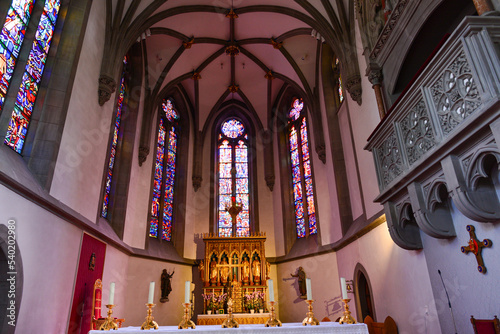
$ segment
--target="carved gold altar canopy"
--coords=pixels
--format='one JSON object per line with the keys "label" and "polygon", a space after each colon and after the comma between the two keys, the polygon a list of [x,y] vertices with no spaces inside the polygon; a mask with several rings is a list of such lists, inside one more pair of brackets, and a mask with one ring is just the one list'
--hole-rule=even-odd
{"label": "carved gold altar canopy", "polygon": [[[237,313],[248,311],[244,308],[243,301],[243,295],[256,291],[263,292],[267,299],[267,280],[269,277],[269,265],[266,260],[265,255],[265,248],[264,244],[266,239],[265,233],[260,232],[246,237],[220,237],[209,234],[204,234],[203,239],[205,243],[205,257],[203,261],[199,266],[200,270],[201,278],[204,283],[203,291],[206,295],[212,293],[218,295],[224,293],[228,293],[234,299],[233,312]],[[207,311],[207,304],[204,302],[204,311]]]}

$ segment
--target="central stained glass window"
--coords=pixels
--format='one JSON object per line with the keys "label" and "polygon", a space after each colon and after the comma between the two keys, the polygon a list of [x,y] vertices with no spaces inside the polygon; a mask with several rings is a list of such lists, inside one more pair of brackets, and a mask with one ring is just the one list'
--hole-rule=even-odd
{"label": "central stained glass window", "polygon": [[248,152],[248,135],[244,126],[238,119],[229,119],[222,123],[218,138],[218,213],[217,217],[218,221],[218,235],[222,237],[229,237],[233,235],[233,227],[232,218],[228,210],[232,206],[241,207],[241,210],[236,217],[235,236],[249,236],[250,231],[249,175]]}
{"label": "central stained glass window", "polygon": [[178,132],[178,127],[177,122],[179,118],[179,114],[175,109],[171,100],[167,99],[162,102],[162,117],[160,117],[160,122],[158,131],[156,157],[154,173],[153,190],[149,236],[155,238],[161,237],[162,240],[171,241],[172,234],[174,191],[176,167],[176,163]]}
{"label": "central stained glass window", "polygon": [[314,191],[308,137],[308,129],[305,114],[303,110],[304,104],[302,99],[294,99],[293,103],[288,115],[289,119],[288,131],[290,159],[291,163],[292,182],[296,227],[297,237],[301,238],[307,235],[317,234],[316,213],[314,195]]}

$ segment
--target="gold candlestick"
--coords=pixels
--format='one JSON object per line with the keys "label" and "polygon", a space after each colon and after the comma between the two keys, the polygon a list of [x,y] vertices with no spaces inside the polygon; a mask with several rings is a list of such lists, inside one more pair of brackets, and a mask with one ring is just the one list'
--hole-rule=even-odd
{"label": "gold candlestick", "polygon": [[344,308],[345,310],[343,315],[339,321],[339,324],[353,324],[357,323],[355,319],[351,316],[351,312],[349,311],[349,307],[348,302],[349,304],[350,299],[342,299],[342,300],[344,303]]}
{"label": "gold candlestick", "polygon": [[233,302],[232,298],[230,298],[227,303],[228,307],[228,313],[227,317],[222,324],[221,328],[239,328],[239,324],[237,322],[234,318],[232,311]]}
{"label": "gold candlestick", "polygon": [[181,304],[184,306],[184,314],[183,319],[180,324],[179,323],[178,329],[186,329],[190,328],[195,329],[196,327],[194,323],[191,319],[190,312],[190,307],[191,303],[185,303]]}
{"label": "gold candlestick", "polygon": [[148,309],[146,319],[144,323],[142,324],[141,329],[142,330],[146,330],[152,329],[150,328],[158,329],[158,324],[154,321],[154,317],[152,315],[152,308],[156,305],[153,303],[149,303],[145,305],[149,308]]}
{"label": "gold candlestick", "polygon": [[115,305],[111,304],[107,304],[106,307],[108,308],[107,317],[100,327],[99,330],[107,330],[107,331],[111,329],[116,330],[118,329],[118,327],[114,320],[111,316],[113,312],[112,309]]}
{"label": "gold candlestick", "polygon": [[318,325],[320,324],[319,320],[314,317],[313,309],[312,304],[315,301],[313,300],[306,300],[306,303],[308,303],[308,310],[306,318],[303,320],[302,325]]}
{"label": "gold candlestick", "polygon": [[275,308],[274,306],[275,302],[273,301],[271,301],[269,302],[270,306],[270,317],[267,322],[266,321],[265,327],[271,327],[282,326],[282,324],[280,320],[276,318],[275,312]]}

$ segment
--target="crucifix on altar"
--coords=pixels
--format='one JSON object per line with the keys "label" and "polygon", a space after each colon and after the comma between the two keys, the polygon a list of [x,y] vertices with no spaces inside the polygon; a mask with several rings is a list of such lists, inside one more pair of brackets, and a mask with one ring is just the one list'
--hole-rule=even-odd
{"label": "crucifix on altar", "polygon": [[[232,219],[232,231],[231,235],[232,237],[236,237],[237,225],[237,218],[238,214],[242,211],[243,207],[241,203],[237,203],[236,201],[236,197],[235,196],[234,197],[236,184],[233,182],[232,186],[232,190],[231,203],[226,203],[226,210],[230,215]],[[236,173],[236,169],[234,166],[231,170],[231,174],[233,175],[233,180]]]}

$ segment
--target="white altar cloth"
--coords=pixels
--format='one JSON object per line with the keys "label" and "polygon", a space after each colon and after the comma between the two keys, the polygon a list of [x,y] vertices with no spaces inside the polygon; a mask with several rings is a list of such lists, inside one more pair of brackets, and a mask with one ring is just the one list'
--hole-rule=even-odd
{"label": "white altar cloth", "polygon": [[[265,327],[261,324],[246,325],[242,325],[238,328],[223,328],[219,325],[204,325],[196,326],[196,329],[184,329],[180,330],[175,326],[160,326],[158,330],[150,330],[148,331],[140,330],[140,327],[126,327],[111,331],[112,334],[145,334],[149,333],[153,334],[174,333],[172,332],[198,334],[205,333],[212,334],[225,332],[237,334],[262,334],[266,332],[274,334],[279,333],[298,333],[302,334],[307,333],[316,333],[353,334],[368,334],[367,324],[361,323],[349,325],[347,324],[341,324],[334,322],[323,322],[318,326],[304,326],[300,323],[284,323],[282,327]],[[102,334],[102,331],[92,330],[88,334]]]}

